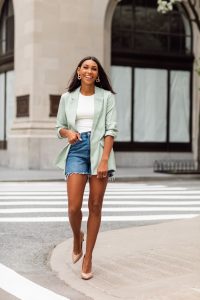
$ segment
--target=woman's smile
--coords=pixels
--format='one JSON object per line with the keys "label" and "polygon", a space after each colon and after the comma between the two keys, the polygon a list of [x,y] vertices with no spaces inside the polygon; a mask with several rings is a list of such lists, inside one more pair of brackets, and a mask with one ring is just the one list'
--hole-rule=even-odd
{"label": "woman's smile", "polygon": [[86,74],[85,78],[89,80],[92,80],[94,78],[91,76],[87,76]]}

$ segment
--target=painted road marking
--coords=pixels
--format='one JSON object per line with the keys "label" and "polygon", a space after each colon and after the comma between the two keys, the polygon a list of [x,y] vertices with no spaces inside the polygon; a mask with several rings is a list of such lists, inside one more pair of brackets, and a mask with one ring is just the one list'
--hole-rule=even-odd
{"label": "painted road marking", "polygon": [[[148,193],[145,195],[137,195],[134,193],[133,195],[127,194],[129,195],[118,195],[120,194],[114,195],[105,195],[105,199],[129,199],[135,197],[133,198],[142,199],[169,199],[169,197],[174,200],[179,199],[195,199],[200,200],[200,194],[198,195],[171,195],[169,196],[161,194],[161,195],[156,194],[150,195]],[[21,200],[25,199],[36,200],[40,199],[43,200],[55,200],[55,198],[59,200],[65,200],[68,198],[65,196],[44,196],[38,195],[40,196],[34,195],[36,196],[11,196],[13,197],[9,196],[0,197],[0,200],[7,200],[5,201],[13,200],[13,198],[17,200]],[[87,199],[88,198],[85,194],[83,198],[83,199]]]}
{"label": "painted road marking", "polygon": [[0,263],[0,274],[2,275],[0,278],[0,288],[20,299],[23,300],[34,300],[38,299],[47,300],[68,300],[70,299],[60,295],[59,295],[29,280],[17,273],[11,269]]}
{"label": "painted road marking", "polygon": [[[103,205],[162,205],[168,205],[172,206],[177,205],[189,205],[187,206],[194,205],[200,205],[200,201],[170,201],[172,200],[164,201],[157,201],[159,200],[153,201],[141,201],[143,200],[138,201],[132,200],[128,201],[126,200],[110,201],[106,199],[105,199],[103,203]],[[2,202],[1,200],[0,205],[1,206],[14,206],[33,205],[44,206],[48,205],[52,206],[57,205],[55,206],[62,205],[67,206],[67,202],[65,201],[6,201]],[[88,203],[87,201],[83,201],[83,205],[87,205]]]}
{"label": "painted road marking", "polygon": [[[157,189],[153,188],[149,189],[137,189],[134,188],[130,189],[122,189],[118,190],[118,189],[113,190],[109,189],[106,190],[106,194],[112,193],[110,194],[127,193],[162,193],[180,193],[178,192],[185,193],[200,193],[200,191],[190,191],[186,190],[186,188],[181,189],[179,188]],[[36,194],[34,195],[66,195],[66,191],[1,191],[0,194],[0,196],[6,196],[4,195],[14,196],[12,195],[19,196],[24,195],[24,196]],[[87,195],[89,191],[86,190],[85,192]]]}
{"label": "painted road marking", "polygon": [[[193,218],[198,216],[198,214],[175,214],[171,215],[154,215],[134,216],[102,216],[102,221],[130,221],[134,222],[143,221],[164,220],[168,220],[183,219]],[[10,217],[6,217],[4,218],[0,218],[0,223],[5,222],[33,222],[69,222],[68,217],[16,217],[8,218]],[[87,221],[87,216],[83,217],[83,221]]]}
{"label": "painted road marking", "polygon": [[[193,211],[200,212],[200,207],[181,207],[179,206],[171,207],[165,206],[167,207],[103,207],[102,210],[104,212],[143,212],[156,211],[154,212],[163,211],[181,211],[179,212],[187,211],[185,212]],[[6,209],[0,209],[0,214],[14,214],[35,213],[43,213],[41,212],[48,213],[61,212],[66,213],[66,208],[16,208],[10,209],[4,208]],[[88,208],[87,208],[82,207],[82,212],[89,212]]]}

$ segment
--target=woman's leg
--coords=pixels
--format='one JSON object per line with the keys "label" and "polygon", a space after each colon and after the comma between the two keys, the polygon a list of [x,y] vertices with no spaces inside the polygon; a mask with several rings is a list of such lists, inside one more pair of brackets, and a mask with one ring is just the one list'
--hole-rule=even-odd
{"label": "woman's leg", "polygon": [[69,221],[73,232],[74,240],[73,250],[74,254],[79,254],[81,250],[80,239],[80,235],[82,216],[82,212],[81,210],[84,191],[86,184],[88,175],[78,174],[70,174],[72,175],[68,176],[67,183],[68,205],[68,211]]}
{"label": "woman's leg", "polygon": [[84,273],[89,273],[91,270],[91,264],[92,254],[100,226],[101,220],[101,214],[103,199],[107,184],[108,178],[106,177],[107,178],[98,179],[97,176],[91,176],[90,181],[89,179],[90,189],[89,200],[88,204],[89,210],[89,216],[87,224],[87,232],[86,251],[84,259],[83,270]]}

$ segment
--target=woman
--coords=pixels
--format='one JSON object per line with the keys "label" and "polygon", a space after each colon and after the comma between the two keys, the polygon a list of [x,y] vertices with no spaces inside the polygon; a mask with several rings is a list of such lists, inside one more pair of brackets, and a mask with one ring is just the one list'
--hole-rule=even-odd
{"label": "woman", "polygon": [[74,241],[73,245],[72,258],[74,264],[82,257],[82,244],[84,239],[84,235],[81,229],[82,214],[81,210],[84,191],[88,178],[89,180],[89,197],[88,201],[89,213],[87,224],[87,230],[86,251],[83,259],[81,275],[82,279],[89,279],[93,277],[92,270],[92,254],[101,222],[101,212],[103,199],[108,180],[108,177],[112,177],[116,169],[113,149],[113,143],[117,133],[116,120],[116,111],[114,93],[105,72],[100,63],[95,57],[86,57],[80,61],[73,75],[68,88],[68,92],[62,95],[59,106],[56,126],[59,138],[67,138],[67,144],[58,157],[57,161],[57,165],[65,170],[65,174],[67,179],[68,211],[69,220],[73,233]]}

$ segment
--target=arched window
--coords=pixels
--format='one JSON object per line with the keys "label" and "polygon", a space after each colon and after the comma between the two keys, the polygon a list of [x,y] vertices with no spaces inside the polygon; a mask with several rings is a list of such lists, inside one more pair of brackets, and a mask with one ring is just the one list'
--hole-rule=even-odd
{"label": "arched window", "polygon": [[6,0],[1,11],[0,24],[0,55],[1,57],[5,55],[13,55],[14,49],[14,16],[13,5],[11,0],[7,1]]}
{"label": "arched window", "polygon": [[164,15],[157,12],[157,0],[123,0],[117,5],[113,16],[112,27],[112,77],[113,85],[117,94],[117,99],[119,126],[120,131],[116,145],[116,150],[127,151],[191,151],[191,126],[192,122],[191,109],[192,107],[191,96],[193,56],[192,51],[192,28],[186,13],[182,6],[175,7],[174,11]]}
{"label": "arched window", "polygon": [[14,115],[14,85],[13,87],[14,79],[14,70],[13,72],[14,66],[14,19],[13,4],[11,0],[5,0],[0,13],[0,149],[6,149],[6,144],[8,133],[13,121]]}

